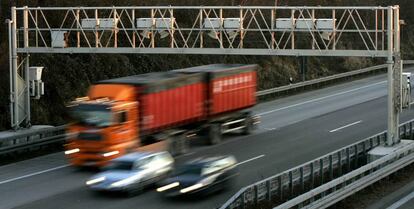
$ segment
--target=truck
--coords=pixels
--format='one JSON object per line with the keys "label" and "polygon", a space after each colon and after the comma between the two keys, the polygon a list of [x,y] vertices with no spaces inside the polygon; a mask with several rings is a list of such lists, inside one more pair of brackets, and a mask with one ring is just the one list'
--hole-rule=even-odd
{"label": "truck", "polygon": [[136,150],[143,151],[147,150],[154,151],[168,150],[172,155],[178,155],[186,153],[189,148],[189,141],[195,138],[203,139],[207,144],[219,144],[223,134],[234,132],[249,134],[253,131],[258,122],[258,117],[252,114],[251,109],[256,103],[257,71],[258,66],[253,64],[212,64],[162,72],[155,72],[105,80],[94,83],[89,89],[86,97],[77,98],[68,105],[68,111],[72,119],[67,129],[69,137],[65,146],[65,152],[71,165],[80,167],[89,166],[99,167],[104,166],[112,159]]}

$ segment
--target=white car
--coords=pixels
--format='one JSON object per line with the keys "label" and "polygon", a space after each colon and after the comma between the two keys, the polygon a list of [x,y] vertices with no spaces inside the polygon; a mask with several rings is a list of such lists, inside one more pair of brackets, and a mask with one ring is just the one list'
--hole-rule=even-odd
{"label": "white car", "polygon": [[156,183],[161,180],[165,179],[173,169],[174,164],[174,160],[168,152],[135,152],[115,159],[110,161],[109,165],[105,167],[103,172],[97,174],[90,178],[86,183],[89,188],[95,191],[103,191],[126,192],[132,194],[142,191],[142,189],[149,185]]}

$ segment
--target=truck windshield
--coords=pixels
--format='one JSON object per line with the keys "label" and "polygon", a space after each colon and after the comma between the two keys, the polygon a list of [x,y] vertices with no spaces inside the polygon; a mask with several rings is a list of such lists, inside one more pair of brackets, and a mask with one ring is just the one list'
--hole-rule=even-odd
{"label": "truck windshield", "polygon": [[73,119],[80,123],[92,126],[100,127],[104,127],[109,126],[112,124],[112,113],[110,109],[107,105],[85,104],[79,104],[81,105],[74,106],[70,108],[70,114]]}

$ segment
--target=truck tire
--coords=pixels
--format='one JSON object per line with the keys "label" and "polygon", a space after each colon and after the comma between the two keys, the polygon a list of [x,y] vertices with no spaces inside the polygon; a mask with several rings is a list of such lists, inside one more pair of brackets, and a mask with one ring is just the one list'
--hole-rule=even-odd
{"label": "truck tire", "polygon": [[170,155],[176,156],[187,153],[189,148],[189,143],[185,136],[181,134],[180,135],[170,136],[169,143],[169,152],[172,154]]}
{"label": "truck tire", "polygon": [[254,129],[254,126],[252,117],[250,115],[246,117],[244,122],[244,126],[245,126],[242,130],[242,134],[244,135],[248,135],[252,133]]}
{"label": "truck tire", "polygon": [[177,146],[177,151],[178,155],[186,154],[188,152],[189,148],[189,142],[186,137],[185,135],[181,134],[182,135],[177,135],[176,138],[177,144],[176,148]]}
{"label": "truck tire", "polygon": [[210,124],[209,131],[207,139],[207,143],[210,145],[220,144],[219,143],[221,142],[222,138],[222,133],[221,124],[217,123],[212,123],[214,124]]}

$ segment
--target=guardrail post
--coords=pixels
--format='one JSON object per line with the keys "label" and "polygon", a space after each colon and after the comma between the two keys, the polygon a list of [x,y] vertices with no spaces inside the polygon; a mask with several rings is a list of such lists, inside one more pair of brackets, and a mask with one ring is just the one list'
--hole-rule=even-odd
{"label": "guardrail post", "polygon": [[366,143],[364,142],[362,143],[363,149],[363,155],[364,163],[367,163],[368,162],[368,158],[367,160],[368,157],[367,152],[368,151],[366,147]]}
{"label": "guardrail post", "polygon": [[374,146],[373,142],[374,144],[372,136],[369,140],[370,145],[369,149],[372,149]]}
{"label": "guardrail post", "polygon": [[329,155],[329,180],[332,180],[333,178],[333,159],[332,155]]}
{"label": "guardrail post", "polygon": [[413,130],[412,123],[411,121],[409,127],[410,125],[410,133],[409,131],[410,135],[410,138],[412,141],[413,137]]}
{"label": "guardrail post", "polygon": [[254,190],[253,202],[256,208],[256,206],[257,206],[259,202],[259,198],[258,196],[259,190],[258,185],[255,185],[254,188],[253,192]]}
{"label": "guardrail post", "polygon": [[354,157],[355,160],[354,165],[354,169],[358,167],[359,163],[358,161],[359,161],[358,145],[355,145],[354,148],[355,156],[354,154],[355,158]]}
{"label": "guardrail post", "polygon": [[407,126],[406,125],[408,124],[404,124],[403,128],[404,126],[404,139],[408,138],[407,137]]}
{"label": "guardrail post", "polygon": [[346,148],[347,162],[347,172],[350,172],[351,168],[350,155],[350,151],[349,147]]}
{"label": "guardrail post", "polygon": [[272,197],[271,184],[271,180],[267,180],[269,181],[266,181],[267,194],[266,198],[270,205],[272,205]]}
{"label": "guardrail post", "polygon": [[342,151],[340,151],[336,154],[338,154],[338,171],[340,177],[342,174]]}
{"label": "guardrail post", "polygon": [[301,188],[301,192],[302,194],[305,190],[304,179],[304,174],[303,167],[302,167],[298,170],[300,170],[300,180]]}
{"label": "guardrail post", "polygon": [[314,176],[314,161],[312,161],[310,165],[310,189],[314,189],[314,179],[315,181]]}
{"label": "guardrail post", "polygon": [[376,146],[382,145],[381,144],[381,135],[378,135],[376,138]]}
{"label": "guardrail post", "polygon": [[289,171],[289,185],[290,193],[290,197],[293,197],[294,193],[293,186],[293,172],[291,171]]}
{"label": "guardrail post", "polygon": [[322,167],[324,167],[323,163],[323,159],[320,159],[319,162],[319,168],[320,182],[321,180],[320,184],[323,184],[324,182],[324,176],[323,172],[324,168]]}
{"label": "guardrail post", "polygon": [[279,189],[278,193],[280,197],[280,201],[283,201],[283,188],[282,179],[282,175],[280,175],[280,177],[279,175],[277,179],[278,181],[278,191]]}
{"label": "guardrail post", "polygon": [[[320,185],[324,184],[324,164],[323,159],[320,159],[320,173],[321,183]],[[324,197],[325,195],[325,193],[322,193],[321,196]]]}
{"label": "guardrail post", "polygon": [[362,144],[363,148],[363,152],[365,156],[367,151],[366,144],[364,141]]}
{"label": "guardrail post", "polygon": [[246,192],[245,194],[246,191],[242,193],[242,202],[241,206],[242,204],[242,209],[248,208],[246,206]]}
{"label": "guardrail post", "polygon": [[[313,160],[310,165],[310,190],[314,189],[315,184],[314,173],[315,172],[314,165],[315,162]],[[313,202],[314,198],[312,197],[310,200],[310,202]]]}

